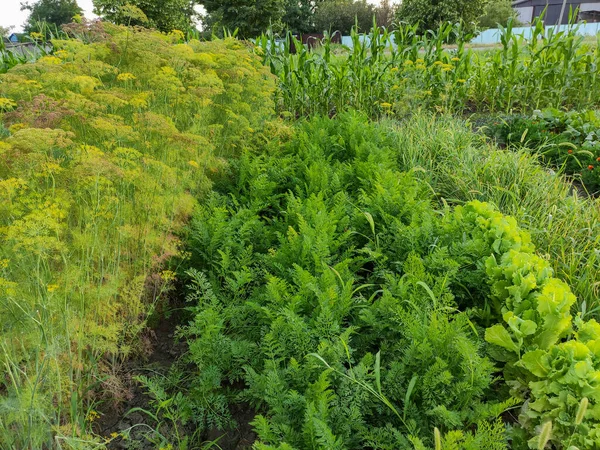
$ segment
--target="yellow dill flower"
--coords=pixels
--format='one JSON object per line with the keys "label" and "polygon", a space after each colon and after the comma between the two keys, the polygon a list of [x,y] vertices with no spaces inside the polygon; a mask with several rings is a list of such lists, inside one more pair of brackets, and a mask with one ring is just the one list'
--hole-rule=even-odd
{"label": "yellow dill flower", "polygon": [[131,81],[136,79],[137,77],[131,73],[127,72],[126,72],[118,74],[117,76],[117,80],[125,82],[126,81]]}
{"label": "yellow dill flower", "polygon": [[397,67],[393,67],[391,70],[392,73],[397,72],[399,69]]}
{"label": "yellow dill flower", "polygon": [[418,64],[414,67],[417,69],[422,70],[426,69],[426,66],[422,64]]}
{"label": "yellow dill flower", "polygon": [[[59,289],[59,285],[55,284],[51,284],[47,285],[47,290],[50,294],[58,289]],[[94,411],[93,410],[90,414],[90,415],[93,413],[98,414]],[[89,418],[88,420],[90,420]],[[91,420],[93,420],[92,418]]]}
{"label": "yellow dill flower", "polygon": [[30,35],[31,38],[35,40],[38,40],[43,38],[43,34],[38,32],[31,32]]}
{"label": "yellow dill flower", "polygon": [[30,88],[42,88],[42,85],[38,81],[29,79],[22,82],[24,83],[21,84],[25,85]]}
{"label": "yellow dill flower", "polygon": [[195,168],[199,168],[200,167],[198,163],[195,161],[191,160],[187,162],[189,163],[188,164],[193,167]]}
{"label": "yellow dill flower", "polygon": [[390,109],[392,106],[392,104],[387,102],[384,102],[380,103],[381,107],[385,109]]}
{"label": "yellow dill flower", "polygon": [[168,282],[175,280],[176,276],[175,272],[169,270],[165,270],[161,272],[161,277],[163,281]]}
{"label": "yellow dill flower", "polygon": [[[19,122],[12,125],[8,128],[11,133],[11,134],[15,134],[19,130],[27,128],[28,126],[27,124]],[[2,99],[0,97],[0,104]]]}
{"label": "yellow dill flower", "polygon": [[184,40],[185,36],[183,32],[182,31],[177,29],[173,29],[170,34],[170,36],[171,36],[177,40],[180,41]]}
{"label": "yellow dill flower", "polygon": [[414,64],[412,60],[406,60],[405,62],[404,60],[404,65],[407,66],[412,66]]}
{"label": "yellow dill flower", "polygon": [[166,75],[172,76],[176,76],[177,73],[176,73],[175,69],[169,66],[165,66],[161,68],[161,72]]}
{"label": "yellow dill flower", "polygon": [[38,62],[42,64],[53,65],[58,65],[62,63],[61,59],[55,56],[49,55],[50,56],[45,56],[39,59]]}
{"label": "yellow dill flower", "polygon": [[442,70],[443,72],[447,72],[452,70],[452,67],[443,67]]}
{"label": "yellow dill flower", "polygon": [[437,66],[445,64],[443,62],[438,60],[439,61],[435,61],[433,64]]}
{"label": "yellow dill flower", "polygon": [[416,61],[417,64],[424,64],[425,61],[421,58],[418,58]]}
{"label": "yellow dill flower", "polygon": [[0,110],[2,111],[6,111],[14,109],[17,105],[17,103],[12,100],[8,98],[2,97],[0,97]]}
{"label": "yellow dill flower", "polygon": [[464,79],[458,79],[457,82],[460,83],[466,83],[466,80]]}
{"label": "yellow dill flower", "polygon": [[87,421],[92,422],[100,417],[100,414],[96,411],[91,409],[87,416]]}
{"label": "yellow dill flower", "polygon": [[453,56],[452,61],[456,62],[460,61],[460,58],[456,57],[454,57]]}
{"label": "yellow dill flower", "polygon": [[59,50],[55,52],[54,51],[54,56],[55,56],[61,59],[65,59],[69,54],[67,51],[63,50]]}

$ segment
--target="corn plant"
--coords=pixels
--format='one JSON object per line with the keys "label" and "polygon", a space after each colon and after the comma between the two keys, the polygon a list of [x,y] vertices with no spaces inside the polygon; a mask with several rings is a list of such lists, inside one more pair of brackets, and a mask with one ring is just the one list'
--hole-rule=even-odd
{"label": "corn plant", "polygon": [[321,43],[322,51],[311,50],[289,35],[280,47],[271,32],[262,36],[256,41],[264,61],[279,79],[278,107],[282,113],[289,113],[293,116],[310,115],[315,113],[332,115],[344,110],[358,109],[375,118],[385,115],[401,116],[420,108],[448,112],[462,112],[473,109],[495,111],[527,110],[544,107],[568,108],[574,105],[591,107],[600,104],[598,96],[592,94],[599,88],[597,68],[600,61],[598,48],[585,45],[583,37],[577,35],[577,27],[572,14],[570,24],[563,32],[544,27],[543,18],[534,19],[529,40],[515,33],[512,18],[500,31],[501,48],[487,51],[475,50],[467,47],[473,36],[463,24],[441,24],[439,28],[419,35],[415,26],[399,23],[392,32],[374,25],[368,34],[360,34],[353,28],[350,38],[352,42],[342,55],[332,55],[330,37],[326,35]]}

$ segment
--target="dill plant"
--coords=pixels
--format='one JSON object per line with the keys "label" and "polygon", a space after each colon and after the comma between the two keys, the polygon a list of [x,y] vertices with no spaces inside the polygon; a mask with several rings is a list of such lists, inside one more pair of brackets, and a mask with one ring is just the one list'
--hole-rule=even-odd
{"label": "dill plant", "polygon": [[[165,263],[181,249],[176,233],[189,218],[198,199],[211,189],[210,177],[226,167],[226,158],[241,152],[244,134],[252,134],[272,112],[272,78],[242,44],[232,39],[208,43],[192,40],[183,44],[180,33],[165,34],[98,23],[76,24],[79,39],[53,39],[54,54],[42,56],[35,63],[13,66],[0,80],[0,118],[4,130],[0,143],[0,314],[3,318],[0,336],[3,387],[0,402],[0,438],[3,448],[49,448],[54,445],[96,440],[89,434],[98,415],[93,399],[110,401],[115,380],[104,376],[136,350],[136,338],[147,317],[173,278]],[[105,392],[105,400],[93,393]]]}

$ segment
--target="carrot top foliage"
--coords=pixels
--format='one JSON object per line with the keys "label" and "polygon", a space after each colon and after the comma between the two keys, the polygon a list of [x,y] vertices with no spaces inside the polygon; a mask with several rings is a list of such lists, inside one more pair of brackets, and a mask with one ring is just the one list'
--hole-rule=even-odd
{"label": "carrot top foliage", "polygon": [[[230,404],[254,408],[258,449],[422,449],[435,447],[472,449],[537,448],[544,439],[559,448],[565,441],[580,448],[592,448],[597,439],[600,390],[595,380],[600,374],[600,324],[570,313],[576,299],[567,284],[557,278],[547,261],[536,255],[529,233],[490,204],[474,200],[457,207],[436,207],[431,187],[417,177],[417,170],[402,171],[395,133],[358,115],[344,114],[335,119],[315,118],[301,125],[287,144],[276,142],[259,153],[248,149],[231,166],[232,172],[215,184],[215,192],[195,211],[188,234],[190,246],[188,296],[190,320],[178,331],[190,350],[160,385],[144,380],[152,396],[171,399],[167,410],[156,413],[180,418],[180,425],[203,431],[231,426]],[[148,438],[161,445],[182,444],[151,432]],[[551,422],[552,434],[538,432]],[[504,422],[510,413],[514,418],[508,428]]]}

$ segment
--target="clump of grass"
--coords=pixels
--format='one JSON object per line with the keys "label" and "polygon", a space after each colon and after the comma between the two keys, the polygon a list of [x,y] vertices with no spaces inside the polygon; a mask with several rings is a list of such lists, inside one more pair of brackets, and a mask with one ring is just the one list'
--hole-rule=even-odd
{"label": "clump of grass", "polygon": [[389,127],[398,132],[393,134],[398,150],[398,156],[402,168],[414,170],[419,178],[427,181],[440,200],[449,203],[460,203],[475,199],[495,203],[502,212],[514,216],[523,227],[529,230],[538,250],[544,253],[552,265],[558,277],[564,279],[572,288],[579,300],[579,309],[585,314],[598,313],[600,286],[600,262],[598,252],[600,241],[600,204],[598,200],[579,195],[576,189],[561,176],[539,165],[537,158],[525,151],[502,150],[486,142],[483,137],[473,133],[468,122],[447,116],[435,117],[427,115],[418,115],[400,124],[386,122]]}

